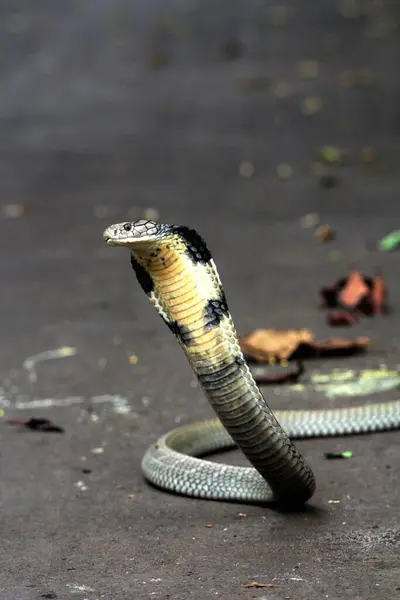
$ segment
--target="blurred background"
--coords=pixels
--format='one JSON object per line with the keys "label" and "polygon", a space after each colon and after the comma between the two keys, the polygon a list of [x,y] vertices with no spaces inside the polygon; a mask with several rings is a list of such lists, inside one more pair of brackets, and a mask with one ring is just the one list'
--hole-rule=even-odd
{"label": "blurred background", "polygon": [[[2,203],[28,205],[30,214],[48,216],[62,210],[67,221],[81,219],[112,219],[146,216],[177,221],[203,219],[280,219],[321,209],[321,201],[326,215],[342,210],[354,217],[361,211],[375,212],[378,197],[390,185],[393,196],[398,190],[399,77],[399,3],[392,0],[283,0],[144,0],[82,0],[25,2],[1,2],[0,13],[1,89],[0,102],[1,152],[0,179]],[[6,217],[21,213],[25,208],[6,207]],[[321,157],[321,147],[331,151]]]}

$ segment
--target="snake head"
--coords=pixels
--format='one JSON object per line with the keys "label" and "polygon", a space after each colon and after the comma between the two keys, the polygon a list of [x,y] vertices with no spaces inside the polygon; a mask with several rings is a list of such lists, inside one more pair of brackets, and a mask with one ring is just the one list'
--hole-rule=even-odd
{"label": "snake head", "polygon": [[157,241],[163,235],[163,226],[160,224],[153,221],[143,220],[119,223],[110,226],[104,231],[103,236],[106,243],[111,246],[116,246],[131,247],[139,243]]}

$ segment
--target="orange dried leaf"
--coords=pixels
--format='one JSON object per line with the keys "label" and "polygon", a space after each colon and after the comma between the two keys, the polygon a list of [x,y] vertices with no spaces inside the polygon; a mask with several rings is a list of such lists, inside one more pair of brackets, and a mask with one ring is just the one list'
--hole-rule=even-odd
{"label": "orange dried leaf", "polygon": [[305,329],[282,331],[278,331],[271,329],[260,329],[240,339],[240,345],[246,357],[250,360],[263,363],[270,363],[276,360],[313,357],[322,355],[341,354],[350,354],[362,351],[371,343],[370,338],[357,338],[354,340],[348,340],[339,338],[335,338],[325,341],[314,341],[314,337],[310,330]]}
{"label": "orange dried leaf", "polygon": [[240,344],[243,352],[249,355],[255,360],[261,362],[270,362],[274,360],[286,359],[289,358],[301,343],[310,343],[313,338],[311,331],[304,329],[283,331],[279,331],[272,329],[259,329],[240,339]]}

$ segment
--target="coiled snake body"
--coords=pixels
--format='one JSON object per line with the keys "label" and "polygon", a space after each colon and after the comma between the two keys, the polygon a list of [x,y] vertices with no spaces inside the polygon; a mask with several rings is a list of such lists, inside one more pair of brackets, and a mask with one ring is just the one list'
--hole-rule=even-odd
{"label": "coiled snake body", "polygon": [[[276,411],[274,416],[257,386],[241,351],[234,325],[213,259],[204,241],[195,231],[183,226],[160,224],[149,220],[115,224],[107,228],[103,235],[107,245],[128,247],[131,252],[131,264],[141,286],[151,302],[177,339],[212,406],[219,418],[177,428],[163,436],[147,450],[142,461],[142,472],[150,482],[164,489],[190,496],[218,500],[265,502],[272,500],[291,506],[303,505],[315,491],[314,475],[290,438],[332,435],[389,429],[400,426],[400,401],[333,410]],[[241,449],[254,468],[224,465],[197,458],[203,454],[235,446]]]}

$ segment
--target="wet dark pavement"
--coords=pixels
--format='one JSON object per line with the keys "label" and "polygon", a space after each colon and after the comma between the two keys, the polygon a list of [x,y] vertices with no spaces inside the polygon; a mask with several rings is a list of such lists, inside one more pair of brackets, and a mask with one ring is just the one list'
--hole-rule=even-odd
{"label": "wet dark pavement", "polygon": [[[259,327],[308,327],[319,337],[368,335],[376,342],[364,358],[309,364],[307,369],[398,364],[400,343],[398,255],[370,251],[370,242],[399,227],[399,10],[393,2],[371,2],[286,2],[286,11],[267,2],[217,2],[148,2],[135,6],[128,2],[41,2],[32,7],[3,6],[0,16],[2,94],[0,100],[1,268],[1,376],[3,416],[0,421],[1,483],[0,600],[62,599],[242,599],[399,598],[399,435],[397,431],[347,438],[310,440],[298,443],[317,477],[317,491],[305,513],[287,515],[268,508],[197,500],[170,495],[148,485],[142,478],[139,461],[149,444],[173,426],[213,416],[178,345],[139,289],[125,251],[104,246],[102,230],[113,222],[157,214],[162,221],[192,225],[206,238],[216,261],[240,335]],[[334,281],[354,266],[371,275],[381,267],[389,286],[392,313],[342,331],[329,329],[319,308],[318,288]],[[327,145],[350,149],[350,165],[332,167],[336,186],[324,189],[313,165],[319,148]],[[337,241],[318,246],[310,229],[300,228],[299,217],[314,212],[337,230]],[[269,388],[264,390],[272,408],[324,406],[325,397],[286,397]],[[49,434],[6,425],[6,419],[48,418],[64,428],[65,434]],[[42,352],[68,347],[76,354],[38,363],[34,371],[25,360]],[[352,449],[352,460],[326,461],[324,451]],[[246,464],[238,452],[221,455],[218,460]],[[279,179],[276,167],[289,164],[289,179]],[[362,161],[363,148],[373,148],[372,165]],[[252,581],[280,587],[242,588]],[[342,252],[338,263],[328,260],[333,249]],[[337,400],[338,405],[361,402],[354,398]],[[397,392],[382,394],[388,400]]]}

